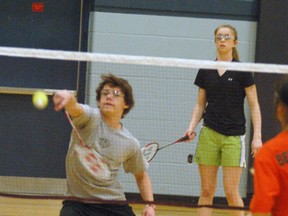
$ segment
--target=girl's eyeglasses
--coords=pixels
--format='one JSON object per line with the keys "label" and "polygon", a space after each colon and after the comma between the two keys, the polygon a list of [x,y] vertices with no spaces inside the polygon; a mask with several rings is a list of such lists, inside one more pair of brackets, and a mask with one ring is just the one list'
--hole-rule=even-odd
{"label": "girl's eyeglasses", "polygon": [[232,39],[232,36],[230,35],[224,35],[220,34],[215,36],[216,40],[222,41],[223,39],[227,41],[228,40]]}

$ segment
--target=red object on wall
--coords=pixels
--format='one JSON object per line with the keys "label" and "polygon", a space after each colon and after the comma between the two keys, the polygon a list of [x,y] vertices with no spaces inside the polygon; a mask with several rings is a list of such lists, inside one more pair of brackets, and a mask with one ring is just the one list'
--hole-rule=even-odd
{"label": "red object on wall", "polygon": [[40,2],[33,2],[32,5],[32,12],[44,12],[44,3]]}

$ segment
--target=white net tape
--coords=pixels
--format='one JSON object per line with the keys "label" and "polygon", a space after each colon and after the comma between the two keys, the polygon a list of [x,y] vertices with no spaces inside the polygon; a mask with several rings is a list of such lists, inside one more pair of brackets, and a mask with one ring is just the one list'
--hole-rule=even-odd
{"label": "white net tape", "polygon": [[56,60],[76,61],[99,62],[122,64],[146,65],[163,66],[169,67],[190,68],[217,69],[226,69],[238,71],[261,72],[266,72],[282,74],[288,74],[288,65],[272,64],[254,63],[250,63],[224,62],[204,60],[194,60],[190,59],[170,58],[156,57],[134,56],[124,55],[104,54],[84,52],[68,51],[64,51],[41,49],[20,48],[4,47],[0,47],[0,55],[4,56],[17,57],[36,58]]}

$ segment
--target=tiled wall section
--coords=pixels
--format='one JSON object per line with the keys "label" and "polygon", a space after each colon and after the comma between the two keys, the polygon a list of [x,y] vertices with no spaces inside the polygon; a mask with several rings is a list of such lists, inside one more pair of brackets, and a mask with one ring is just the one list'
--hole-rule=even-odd
{"label": "tiled wall section", "polygon": [[[213,33],[216,27],[223,24],[230,24],[236,27],[238,31],[239,42],[238,49],[242,62],[254,62],[256,31],[257,23],[246,21],[234,21],[215,19],[209,19],[130,14],[93,12],[91,15],[89,37],[89,51],[99,53],[132,55],[207,60],[214,60],[216,55]],[[189,122],[192,109],[196,101],[197,89],[193,84],[198,69],[188,69],[148,66],[125,65],[102,63],[91,63],[88,73],[87,102],[96,107],[95,96],[95,89],[99,81],[100,74],[108,72],[121,76],[129,80],[134,89],[136,104],[134,108],[123,121],[125,125],[139,140],[142,146],[154,140],[164,145],[175,140],[184,134]],[[179,144],[161,151],[157,155],[150,165],[149,170],[155,194],[199,196],[200,181],[196,164],[187,164],[187,157],[190,153],[194,154],[196,147],[197,140],[190,143]],[[120,178],[127,192],[138,192],[133,176],[121,174]],[[240,188],[243,197],[246,193],[247,168],[243,173]],[[224,196],[220,169],[216,196]],[[247,142],[249,139],[249,124],[247,124]],[[200,126],[196,129],[199,135]],[[247,151],[249,146],[247,143]]]}

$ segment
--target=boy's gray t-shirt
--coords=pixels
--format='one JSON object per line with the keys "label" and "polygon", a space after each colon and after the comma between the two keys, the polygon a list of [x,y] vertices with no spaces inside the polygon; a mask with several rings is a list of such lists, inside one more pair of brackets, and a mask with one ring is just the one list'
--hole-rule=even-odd
{"label": "boy's gray t-shirt", "polygon": [[73,121],[85,144],[97,151],[104,159],[108,163],[111,173],[110,178],[106,180],[96,179],[84,170],[77,159],[75,148],[78,145],[79,141],[75,133],[72,131],[68,152],[66,158],[67,195],[70,196],[88,199],[117,200],[126,200],[123,189],[118,179],[118,171],[122,164],[125,171],[135,174],[148,170],[148,164],[141,151],[139,141],[122,125],[122,129],[114,129],[109,127],[101,118],[100,111],[96,108],[92,108],[87,105],[82,105],[85,114],[73,119]]}

